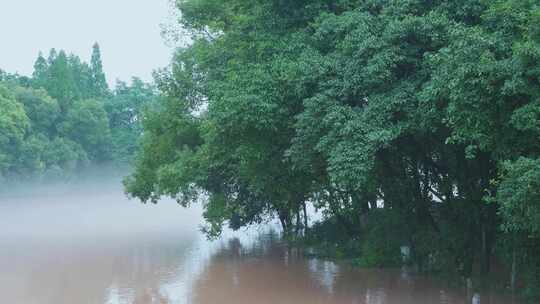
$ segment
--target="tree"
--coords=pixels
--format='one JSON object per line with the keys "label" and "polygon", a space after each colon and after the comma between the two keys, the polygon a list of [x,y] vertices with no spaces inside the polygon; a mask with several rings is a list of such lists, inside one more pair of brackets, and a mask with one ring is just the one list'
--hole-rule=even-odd
{"label": "tree", "polygon": [[[292,59],[284,60],[281,65],[272,65],[270,55],[290,42],[283,28],[270,22],[273,17],[265,13],[277,9],[270,4],[262,9],[256,5],[248,7],[263,25],[258,29],[265,40],[251,40],[246,43],[233,34],[222,39],[223,47],[214,47],[205,37],[198,40],[192,48],[178,53],[178,62],[170,75],[162,75],[160,84],[169,100],[158,116],[181,115],[182,123],[148,132],[147,142],[159,141],[163,138],[175,142],[175,146],[183,152],[175,155],[174,150],[159,153],[166,156],[160,163],[142,156],[140,162],[141,174],[127,182],[128,189],[145,200],[167,194],[185,201],[192,197],[194,185],[210,193],[211,197],[205,207],[211,234],[219,233],[221,224],[227,221],[235,229],[248,224],[262,222],[267,214],[277,214],[287,232],[293,232],[293,220],[300,226],[299,220],[305,197],[303,172],[295,170],[284,156],[292,131],[292,120],[301,100],[289,100],[290,95],[281,93],[291,88],[281,85],[289,79],[287,73],[295,70]],[[183,144],[193,137],[204,137],[203,145]],[[184,133],[178,128],[191,121],[188,136],[183,139]],[[208,112],[196,117],[207,97],[208,99]],[[154,151],[154,145],[143,146],[143,150]],[[228,58],[236,55],[235,59],[224,63],[222,58]],[[239,24],[234,30],[241,31],[243,24]],[[287,24],[289,16],[283,16],[283,22]],[[197,127],[201,118],[204,122]],[[159,135],[164,129],[167,134]]]}
{"label": "tree", "polygon": [[[51,49],[47,60],[40,52],[35,62],[32,78],[0,71],[0,83],[5,105],[3,109],[4,123],[2,138],[0,174],[16,179],[24,178],[63,177],[84,166],[104,161],[123,162],[129,161],[137,148],[142,131],[141,125],[143,109],[156,98],[156,90],[153,85],[144,83],[138,79],[133,79],[131,86],[121,82],[114,92],[109,93],[103,72],[99,49],[96,43],[93,50],[92,67],[74,54],[67,54],[62,50]],[[96,83],[102,88],[96,91]]]}
{"label": "tree", "polygon": [[[518,253],[528,257],[537,256],[539,239],[536,233],[536,161],[540,153],[539,139],[539,7],[536,1],[484,1],[480,0],[440,1],[249,1],[179,0],[183,28],[192,33],[193,44],[177,52],[170,70],[158,74],[158,85],[165,97],[144,122],[144,140],[134,174],[126,180],[126,191],[146,202],[167,194],[189,204],[199,191],[209,195],[204,207],[210,235],[218,234],[223,223],[235,228],[278,217],[285,232],[302,230],[301,210],[310,202],[326,214],[321,226],[347,234],[329,241],[358,242],[368,257],[363,262],[395,261],[401,245],[410,245],[413,262],[421,269],[454,271],[469,279],[478,268],[481,274],[489,274],[493,254],[508,262],[500,247],[515,232],[524,245]],[[389,258],[372,259],[372,252],[389,254]],[[539,269],[530,271],[532,277],[540,278]]]}
{"label": "tree", "polygon": [[137,78],[133,78],[130,85],[123,82],[118,82],[112,95],[106,100],[104,105],[109,117],[111,131],[112,131],[113,158],[117,160],[130,160],[139,148],[139,139],[142,133],[142,125],[143,111],[151,105],[157,98],[155,89],[152,85],[148,84]]}
{"label": "tree", "polygon": [[110,151],[111,137],[108,117],[102,102],[90,99],[92,100],[83,100],[75,102],[72,107],[68,111],[66,115],[65,120],[61,126],[61,134],[72,141],[80,144],[87,153],[90,159],[94,161],[102,161],[110,159]]}
{"label": "tree", "polygon": [[97,42],[93,45],[90,66],[91,75],[93,92],[93,97],[102,97],[106,95],[108,91],[108,87],[103,69],[100,48]]}
{"label": "tree", "polygon": [[56,124],[60,116],[60,108],[58,102],[54,99],[50,97],[44,89],[39,89],[37,90],[28,88],[16,87],[13,91],[17,101],[23,105],[26,113],[30,121],[31,129],[33,133],[41,133],[51,137],[57,133]]}
{"label": "tree", "polygon": [[49,67],[47,61],[43,56],[43,55],[40,51],[38,57],[36,60],[34,64],[34,70],[32,76],[34,82],[34,86],[39,87],[45,87],[47,83],[48,73],[48,69]]}
{"label": "tree", "polygon": [[6,87],[0,85],[0,176],[4,176],[16,168],[17,156],[23,144],[24,139],[29,128],[29,120],[25,112],[22,104],[18,103]]}
{"label": "tree", "polygon": [[76,88],[76,92],[75,94],[77,99],[86,99],[95,97],[99,97],[94,91],[92,73],[90,68],[88,64],[81,61],[79,57],[72,54],[68,57],[68,64],[71,71]]}
{"label": "tree", "polygon": [[48,65],[51,66],[56,59],[57,59],[58,53],[56,49],[54,48],[52,48],[49,52],[49,54],[47,60]]}
{"label": "tree", "polygon": [[[65,52],[62,49],[57,56],[49,56],[54,59],[49,63],[49,78],[45,87],[50,96],[58,100],[61,109],[64,113],[68,111],[78,94],[71,69],[68,62],[68,58]],[[51,54],[55,53],[54,48],[51,53]]]}

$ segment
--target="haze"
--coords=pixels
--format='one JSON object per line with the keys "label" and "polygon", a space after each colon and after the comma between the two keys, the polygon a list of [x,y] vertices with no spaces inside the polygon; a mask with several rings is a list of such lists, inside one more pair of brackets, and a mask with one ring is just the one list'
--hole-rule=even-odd
{"label": "haze", "polygon": [[60,48],[78,55],[84,60],[89,60],[92,44],[97,41],[101,46],[104,68],[109,84],[114,84],[117,78],[127,81],[134,75],[148,81],[152,79],[152,71],[157,68],[166,66],[170,60],[171,50],[162,38],[160,25],[168,22],[171,12],[168,0],[53,0],[48,1],[36,0],[0,0],[0,34],[2,40],[0,69],[13,73],[17,72],[23,75],[31,75],[33,68],[33,64],[40,50],[46,54],[52,48]]}
{"label": "haze", "polygon": [[[50,182],[44,185],[21,184],[20,188],[0,194],[0,302],[14,304],[34,303],[41,304],[103,303],[108,304],[237,304],[310,303],[333,304],[363,303],[368,304],[453,304],[470,303],[464,291],[442,285],[426,276],[413,276],[399,270],[355,269],[331,261],[304,257],[301,250],[289,248],[273,231],[277,223],[235,232],[225,229],[224,235],[218,240],[209,241],[198,229],[202,222],[200,203],[187,209],[181,208],[172,200],[166,198],[156,205],[130,201],[123,195],[119,178],[123,174],[97,167],[94,173],[90,172],[70,183]],[[497,294],[483,292],[481,304],[505,304],[514,302]]]}

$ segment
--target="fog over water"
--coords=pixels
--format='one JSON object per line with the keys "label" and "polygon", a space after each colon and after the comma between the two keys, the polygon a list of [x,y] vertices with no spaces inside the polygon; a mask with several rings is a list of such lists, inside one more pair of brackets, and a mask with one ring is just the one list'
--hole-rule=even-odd
{"label": "fog over water", "polygon": [[401,270],[361,270],[329,261],[304,258],[299,250],[286,246],[270,224],[266,227],[235,232],[227,231],[221,239],[209,242],[198,229],[202,222],[200,205],[185,210],[171,200],[163,200],[157,205],[144,205],[134,200],[128,200],[123,193],[119,175],[107,173],[76,183],[21,187],[14,191],[4,191],[0,196],[0,303],[19,304],[53,304],[94,303],[98,304],[149,303],[336,303],[392,304],[405,303],[471,303],[474,296],[483,303],[518,303],[496,294],[484,293],[475,295],[464,290],[452,289],[423,277],[417,277]]}

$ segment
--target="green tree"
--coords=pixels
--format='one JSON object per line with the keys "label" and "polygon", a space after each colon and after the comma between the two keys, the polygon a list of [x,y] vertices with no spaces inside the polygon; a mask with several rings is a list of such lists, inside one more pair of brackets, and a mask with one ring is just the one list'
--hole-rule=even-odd
{"label": "green tree", "polygon": [[[180,121],[177,126],[145,128],[145,140],[153,144],[143,145],[143,154],[139,163],[141,171],[127,181],[128,190],[145,201],[163,195],[170,195],[184,201],[194,198],[194,189],[202,189],[211,194],[206,206],[205,216],[209,221],[208,232],[213,235],[220,232],[222,223],[228,222],[231,227],[236,229],[248,224],[259,223],[269,214],[276,214],[287,232],[293,231],[293,220],[300,226],[300,213],[306,198],[304,172],[295,170],[284,156],[293,130],[292,120],[301,102],[294,94],[294,88],[287,83],[291,76],[287,74],[297,71],[292,58],[285,58],[278,65],[271,62],[272,56],[292,42],[286,31],[287,26],[296,25],[291,20],[298,16],[279,16],[282,12],[279,7],[271,3],[267,5],[247,5],[245,14],[253,16],[231,26],[231,34],[222,36],[216,45],[211,42],[218,34],[199,32],[199,28],[192,29],[200,37],[191,48],[179,52],[171,74],[162,74],[158,81],[167,98],[164,107],[156,116],[167,117],[163,121]],[[170,150],[161,151],[162,161],[150,160],[150,155],[156,155],[157,143],[162,140],[171,143]],[[240,34],[246,26],[260,24],[255,29],[262,39],[254,35],[245,42]],[[228,18],[226,11],[223,16],[206,15],[224,19],[212,24],[211,30],[217,32],[227,26]],[[201,8],[219,4],[207,2]],[[186,22],[199,22],[186,16]],[[268,12],[277,13],[279,22],[273,20],[277,17]],[[204,110],[207,100],[208,112]],[[175,153],[177,148],[183,153]]]}
{"label": "green tree", "polygon": [[47,61],[43,56],[43,55],[40,51],[38,57],[36,60],[34,64],[34,70],[32,76],[34,82],[34,86],[39,87],[45,87],[47,83],[48,75],[48,69],[49,67]]}
{"label": "green tree", "polygon": [[97,42],[92,46],[92,52],[90,66],[92,85],[94,97],[102,97],[108,94],[108,86],[105,75],[103,71],[103,68],[100,48]]}
{"label": "green tree", "polygon": [[81,61],[79,57],[72,54],[68,58],[68,64],[76,87],[76,91],[75,95],[77,99],[86,99],[95,97],[99,96],[94,92],[93,85],[93,78],[91,70],[88,64]]}
{"label": "green tree", "polygon": [[[76,87],[71,69],[68,62],[68,57],[64,51],[60,51],[56,56],[51,55],[52,61],[50,60],[49,76],[46,87],[45,87],[50,96],[58,100],[61,109],[64,113],[68,111],[77,95]],[[55,53],[54,49],[52,49],[51,54]]]}
{"label": "green tree", "polygon": [[0,176],[4,176],[12,171],[16,169],[16,165],[18,153],[23,145],[24,139],[28,131],[30,124],[28,117],[25,112],[23,105],[17,102],[15,98],[7,88],[1,85],[0,86]]}
{"label": "green tree", "polygon": [[49,54],[47,60],[48,65],[51,66],[56,59],[58,55],[57,49],[53,48],[49,51]]}
{"label": "green tree", "polygon": [[157,99],[156,90],[152,85],[148,84],[137,78],[133,78],[130,85],[123,82],[118,82],[115,89],[110,97],[106,99],[104,106],[109,116],[110,126],[112,134],[113,155],[113,159],[126,161],[131,159],[139,147],[139,138],[142,133],[142,121],[144,109],[148,108]]}
{"label": "green tree", "polygon": [[102,161],[110,159],[110,153],[111,137],[108,117],[102,102],[90,99],[92,100],[83,100],[75,102],[66,114],[65,119],[60,128],[60,134],[65,137],[81,145],[88,155],[91,160],[98,161]]}
{"label": "green tree", "polygon": [[15,178],[42,178],[46,176],[64,177],[82,166],[104,161],[124,162],[130,160],[134,152],[138,147],[139,138],[142,132],[141,124],[144,108],[156,98],[156,90],[153,85],[144,83],[138,79],[134,79],[131,85],[120,83],[114,92],[109,93],[103,72],[99,49],[96,43],[93,50],[92,66],[73,54],[68,55],[62,50],[51,49],[47,60],[40,52],[34,64],[34,71],[31,78],[0,71],[0,84],[5,105],[3,109],[4,123],[2,141],[0,175],[9,175]]}
{"label": "green tree", "polygon": [[36,90],[28,88],[16,87],[13,91],[17,101],[23,105],[26,113],[30,121],[31,129],[33,133],[41,133],[52,137],[56,132],[56,124],[60,116],[60,108],[58,102],[49,96],[45,90],[41,89]]}

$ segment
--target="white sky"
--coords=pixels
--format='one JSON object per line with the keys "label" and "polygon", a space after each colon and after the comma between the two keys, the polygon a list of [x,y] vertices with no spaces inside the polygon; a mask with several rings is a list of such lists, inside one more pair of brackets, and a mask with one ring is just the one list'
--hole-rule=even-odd
{"label": "white sky", "polygon": [[0,0],[0,69],[13,73],[17,72],[23,75],[31,75],[33,68],[33,64],[40,50],[47,56],[50,48],[62,49],[80,56],[82,60],[89,61],[92,44],[97,41],[100,45],[105,72],[109,83],[114,85],[116,78],[127,81],[134,75],[148,81],[152,80],[151,74],[154,69],[167,66],[171,58],[172,50],[160,35],[160,24],[171,22],[171,9],[168,0]]}

